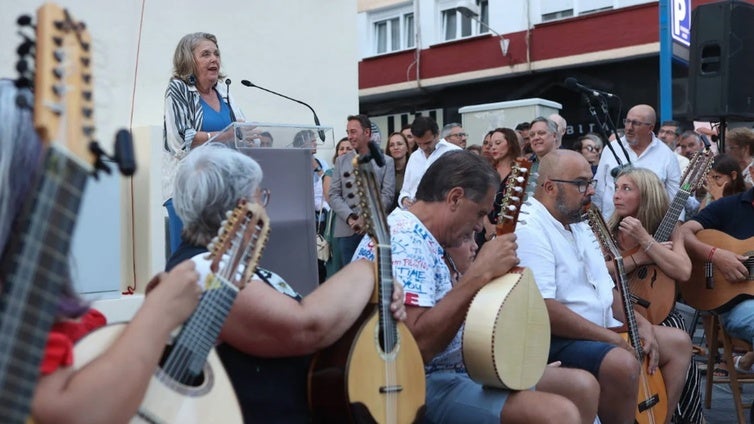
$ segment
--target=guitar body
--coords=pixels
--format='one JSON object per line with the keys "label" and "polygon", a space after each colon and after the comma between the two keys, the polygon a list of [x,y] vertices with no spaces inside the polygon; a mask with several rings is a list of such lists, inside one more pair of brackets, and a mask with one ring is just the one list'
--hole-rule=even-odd
{"label": "guitar body", "polygon": [[[142,404],[131,423],[204,423],[212,422],[233,423],[243,423],[243,418],[232,385],[217,354],[212,349],[204,366],[204,381],[195,387],[181,384],[169,378],[161,369],[157,369],[150,382]],[[116,341],[126,327],[127,323],[119,323],[105,326],[87,335],[76,344],[74,350],[74,367],[80,369],[100,355]]]}
{"label": "guitar body", "polygon": [[[663,377],[659,369],[652,375],[648,374],[649,360],[648,356],[642,361],[640,381],[637,399],[637,404],[635,416],[635,423],[640,424],[645,424],[664,423],[668,412],[667,403],[667,395]],[[628,333],[622,333],[623,338],[628,340]]]}
{"label": "guitar body", "polygon": [[550,345],[550,324],[546,306],[530,269],[517,267],[507,274],[490,282],[477,293],[471,303],[466,317],[462,340],[464,361],[469,377],[486,386],[516,390],[525,390],[531,388],[539,381],[546,367]]}
{"label": "guitar body", "polygon": [[[716,310],[742,298],[754,298],[754,260],[750,258],[746,264],[749,270],[748,280],[733,282],[727,281],[719,270],[713,268],[712,285],[708,286],[705,271],[706,258],[693,258],[691,279],[686,283],[679,286],[683,298],[689,305],[701,310]],[[754,236],[742,241],[717,230],[702,230],[696,234],[699,240],[715,247],[731,251],[737,254],[752,257],[754,253]]]}
{"label": "guitar body", "polygon": [[408,328],[402,323],[397,323],[398,341],[393,352],[385,354],[380,346],[377,308],[370,307],[363,312],[359,320],[335,344],[320,352],[312,359],[309,375],[309,402],[316,422],[325,423],[346,422],[407,423],[420,422],[423,416],[426,386],[421,353]]}
{"label": "guitar body", "polygon": [[644,307],[637,303],[634,306],[635,311],[639,313],[653,324],[659,324],[666,319],[674,307],[677,291],[676,286],[676,282],[665,274],[656,264],[640,266],[627,276],[629,289],[630,293],[638,298],[643,299],[649,302],[649,307]]}

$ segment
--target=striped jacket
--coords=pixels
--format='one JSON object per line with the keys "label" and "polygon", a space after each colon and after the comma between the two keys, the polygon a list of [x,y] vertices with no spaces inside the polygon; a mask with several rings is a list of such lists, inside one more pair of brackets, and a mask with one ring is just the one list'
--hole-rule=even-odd
{"label": "striped jacket", "polygon": [[[172,198],[173,182],[178,163],[189,153],[194,137],[202,126],[203,118],[203,112],[200,103],[200,94],[195,86],[187,84],[180,79],[172,78],[165,94],[163,138],[163,146],[165,153],[163,157],[163,170],[162,181],[163,201]],[[229,98],[236,120],[244,120],[244,116],[231,95]],[[224,101],[228,95],[226,85],[218,83],[214,87]]]}

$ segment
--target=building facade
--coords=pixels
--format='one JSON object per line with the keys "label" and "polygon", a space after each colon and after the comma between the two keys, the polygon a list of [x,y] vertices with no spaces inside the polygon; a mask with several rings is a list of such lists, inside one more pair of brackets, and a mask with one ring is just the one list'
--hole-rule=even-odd
{"label": "building facade", "polygon": [[[383,128],[383,133],[391,131],[412,120],[413,114],[431,111],[440,123],[462,120],[458,110],[465,106],[530,98],[541,98],[563,104],[562,114],[570,124],[564,142],[569,143],[579,135],[596,129],[581,95],[564,85],[565,78],[574,77],[583,85],[616,94],[620,98],[609,101],[609,113],[617,124],[631,105],[645,102],[659,110],[659,94],[660,10],[658,1],[626,0],[420,0],[413,1],[361,0],[359,4],[358,18],[360,58],[359,65],[360,111],[374,117]],[[674,60],[672,65],[673,91],[673,116],[685,119],[687,66],[683,60]],[[692,0],[692,8],[711,1]],[[468,140],[477,144],[482,140]]]}

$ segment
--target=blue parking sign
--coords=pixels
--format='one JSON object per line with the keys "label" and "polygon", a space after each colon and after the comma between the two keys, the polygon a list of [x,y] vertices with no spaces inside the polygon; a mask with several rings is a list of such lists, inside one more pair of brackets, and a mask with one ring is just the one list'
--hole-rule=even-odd
{"label": "blue parking sign", "polygon": [[671,0],[671,21],[670,19],[672,39],[686,46],[690,46],[690,28],[691,6],[691,0]]}

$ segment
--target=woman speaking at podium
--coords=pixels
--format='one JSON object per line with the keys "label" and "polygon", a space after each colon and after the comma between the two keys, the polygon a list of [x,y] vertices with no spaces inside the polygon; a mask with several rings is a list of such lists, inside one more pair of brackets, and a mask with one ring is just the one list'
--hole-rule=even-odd
{"label": "woman speaking at podium", "polygon": [[170,252],[174,251],[180,243],[182,224],[174,210],[172,202],[173,184],[177,165],[192,149],[203,144],[234,121],[243,121],[244,117],[229,94],[230,79],[224,80],[225,76],[221,71],[221,59],[217,39],[213,34],[198,32],[185,35],[179,42],[174,53],[172,77],[165,94],[164,125],[163,194],[169,219]]}

